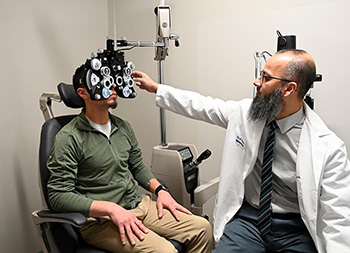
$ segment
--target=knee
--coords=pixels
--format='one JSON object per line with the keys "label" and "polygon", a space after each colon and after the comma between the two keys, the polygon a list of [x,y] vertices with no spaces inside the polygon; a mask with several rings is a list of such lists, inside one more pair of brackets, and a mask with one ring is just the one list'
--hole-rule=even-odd
{"label": "knee", "polygon": [[211,241],[213,236],[212,235],[212,228],[210,223],[209,222],[209,221],[202,217],[198,217],[196,223],[196,228],[198,232],[198,235],[202,235],[206,240]]}
{"label": "knee", "polygon": [[145,252],[164,253],[176,253],[177,251],[174,245],[164,237],[156,237],[158,238],[153,238],[150,240],[137,242],[136,245],[131,247],[131,251],[116,251],[119,252]]}
{"label": "knee", "polygon": [[201,217],[195,216],[194,220],[194,224],[195,224],[191,233],[191,238],[189,241],[188,248],[188,252],[212,252],[213,245],[213,241],[212,230],[210,223],[205,219]]}
{"label": "knee", "polygon": [[212,233],[212,229],[211,225],[208,220],[202,217],[200,217],[200,225],[203,229],[211,234]]}
{"label": "knee", "polygon": [[[162,244],[162,245],[159,250],[159,252],[174,253],[178,252],[177,251],[173,244],[168,241],[167,242],[166,244]],[[156,252],[158,252],[157,250]]]}

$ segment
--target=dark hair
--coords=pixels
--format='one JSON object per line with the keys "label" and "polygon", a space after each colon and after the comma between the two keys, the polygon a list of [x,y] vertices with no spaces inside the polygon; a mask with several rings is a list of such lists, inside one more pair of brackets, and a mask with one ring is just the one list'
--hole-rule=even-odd
{"label": "dark hair", "polygon": [[77,92],[77,89],[82,87],[86,87],[86,77],[87,71],[85,66],[84,64],[82,65],[76,69],[74,74],[72,78],[73,85],[76,92]]}
{"label": "dark hair", "polygon": [[311,87],[316,78],[316,67],[314,61],[300,57],[308,54],[306,51],[298,49],[286,49],[277,52],[276,54],[290,53],[294,56],[292,60],[288,63],[284,71],[283,76],[286,80],[287,79],[295,81],[298,85],[298,94],[300,98],[303,98]]}

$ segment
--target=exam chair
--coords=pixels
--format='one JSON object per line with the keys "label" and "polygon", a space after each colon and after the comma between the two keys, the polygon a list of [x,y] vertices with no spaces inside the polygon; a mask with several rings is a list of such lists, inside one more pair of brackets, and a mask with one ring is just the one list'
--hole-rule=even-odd
{"label": "exam chair", "polygon": [[[47,183],[49,178],[49,172],[46,166],[47,160],[50,154],[54,138],[61,128],[71,121],[77,115],[67,115],[54,117],[51,107],[53,101],[59,102],[63,101],[65,105],[71,108],[82,108],[84,104],[83,100],[76,94],[73,85],[61,83],[57,86],[60,95],[52,93],[43,93],[40,99],[40,107],[43,113],[45,120],[41,130],[40,146],[39,151],[39,186],[41,191],[44,208],[40,210],[37,210],[32,213],[33,220],[38,229],[43,253],[59,252],[64,253],[109,253],[107,251],[100,249],[86,243],[82,238],[80,234],[79,228],[87,222],[87,218],[82,214],[77,212],[71,213],[60,213],[52,211],[48,199]],[[173,240],[169,240],[179,252],[185,252],[185,245]]]}

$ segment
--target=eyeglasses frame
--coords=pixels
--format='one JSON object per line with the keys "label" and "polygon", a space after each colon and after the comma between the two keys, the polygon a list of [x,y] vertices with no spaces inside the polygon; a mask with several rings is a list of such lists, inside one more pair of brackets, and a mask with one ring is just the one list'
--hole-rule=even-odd
{"label": "eyeglasses frame", "polygon": [[274,79],[287,82],[295,82],[287,79],[276,77],[271,76],[267,75],[264,74],[264,71],[262,71],[260,72],[261,84],[265,83],[264,82],[266,77],[267,78]]}

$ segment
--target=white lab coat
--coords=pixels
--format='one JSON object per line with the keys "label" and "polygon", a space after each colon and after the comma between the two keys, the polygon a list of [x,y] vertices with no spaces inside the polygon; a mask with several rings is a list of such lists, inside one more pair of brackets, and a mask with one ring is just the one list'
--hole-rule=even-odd
{"label": "white lab coat", "polygon": [[[318,115],[305,104],[305,119],[300,138],[296,164],[296,177],[299,203],[301,216],[320,253],[330,252],[341,253],[350,252],[350,166],[345,145],[334,133],[330,131]],[[245,99],[241,101],[224,101],[203,96],[195,92],[179,90],[165,85],[159,85],[156,100],[156,104],[161,107],[185,116],[203,121],[223,127],[227,129],[222,157],[219,190],[217,195],[214,213],[214,236],[216,243],[220,239],[226,224],[235,214],[242,204],[244,196],[244,180],[252,171],[257,158],[260,139],[265,125],[265,121],[252,123],[247,120],[247,113],[251,103],[252,99]]]}

